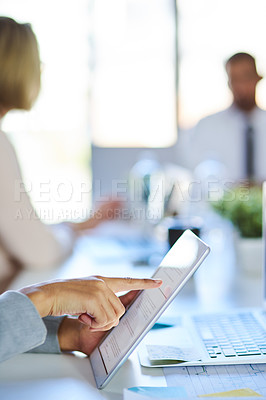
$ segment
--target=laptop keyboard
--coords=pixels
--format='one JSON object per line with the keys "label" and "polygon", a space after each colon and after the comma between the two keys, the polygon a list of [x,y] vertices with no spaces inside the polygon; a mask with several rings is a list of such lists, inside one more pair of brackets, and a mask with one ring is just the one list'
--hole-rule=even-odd
{"label": "laptop keyboard", "polygon": [[236,357],[262,355],[266,355],[266,332],[262,325],[256,320],[252,313],[246,312],[233,314],[216,314],[193,317],[193,320],[210,357],[214,359],[222,355],[226,357]]}

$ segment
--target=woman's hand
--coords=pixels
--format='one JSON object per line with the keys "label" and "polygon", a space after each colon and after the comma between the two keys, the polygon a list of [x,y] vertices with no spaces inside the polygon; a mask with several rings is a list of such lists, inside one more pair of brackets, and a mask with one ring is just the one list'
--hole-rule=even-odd
{"label": "woman's hand", "polygon": [[91,330],[108,330],[118,324],[120,317],[124,314],[125,310],[124,306],[115,293],[123,291],[157,288],[161,285],[162,281],[150,279],[120,278],[109,278],[98,276],[94,276],[81,279],[61,280],[43,283],[21,289],[20,292],[28,296],[35,306],[41,317],[66,315],[78,315],[81,322],[87,325]]}
{"label": "woman's hand", "polygon": [[[106,333],[105,331],[93,331],[87,326],[83,324],[76,319],[66,317],[62,322],[59,329],[58,334],[58,338],[60,347],[62,351],[80,351],[88,355],[92,354],[91,353],[101,340]],[[138,293],[138,291],[132,291],[119,298],[121,301],[124,307],[127,307]]]}

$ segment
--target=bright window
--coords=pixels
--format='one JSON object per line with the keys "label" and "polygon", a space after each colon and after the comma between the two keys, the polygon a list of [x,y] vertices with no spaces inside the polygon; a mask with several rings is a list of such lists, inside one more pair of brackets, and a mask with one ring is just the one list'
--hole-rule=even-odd
{"label": "bright window", "polygon": [[95,145],[106,147],[166,147],[174,144],[177,136],[176,128],[176,21],[175,0],[95,0],[93,14],[94,24],[94,61],[92,95],[92,140]]}

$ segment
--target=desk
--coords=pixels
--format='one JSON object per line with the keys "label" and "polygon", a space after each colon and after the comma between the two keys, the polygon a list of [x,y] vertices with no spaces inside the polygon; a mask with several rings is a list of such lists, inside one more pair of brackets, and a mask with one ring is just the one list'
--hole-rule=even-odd
{"label": "desk", "polygon": [[[216,226],[204,233],[204,239],[212,248],[211,254],[190,281],[183,289],[166,312],[169,316],[190,312],[211,311],[219,311],[230,307],[253,306],[260,306],[262,302],[262,280],[258,277],[246,276],[237,272],[230,234],[230,227],[225,224],[222,229]],[[166,386],[166,381],[162,369],[151,369],[140,367],[137,357],[137,352],[135,351],[104,390],[100,391],[96,389],[89,361],[86,357],[81,357],[67,354],[55,355],[23,354],[5,362],[0,365],[0,384],[11,382],[36,381],[43,379],[51,379],[72,378],[81,384],[86,383],[86,389],[93,399],[122,399],[122,391],[124,387],[137,386]],[[82,237],[78,241],[72,257],[57,270],[40,273],[25,271],[13,282],[10,288],[15,289],[24,285],[47,279],[73,277],[97,274],[113,276],[122,276],[143,277],[151,276],[155,266],[134,266],[127,253],[119,250],[115,252],[114,246],[120,244],[108,235],[97,235]],[[107,250],[103,258],[103,249]]]}

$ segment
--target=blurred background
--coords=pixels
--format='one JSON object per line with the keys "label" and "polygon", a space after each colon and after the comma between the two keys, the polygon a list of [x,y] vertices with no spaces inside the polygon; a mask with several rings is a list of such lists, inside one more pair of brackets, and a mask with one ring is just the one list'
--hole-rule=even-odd
{"label": "blurred background", "polygon": [[[39,0],[1,0],[0,13],[14,18],[21,22],[30,22],[38,38],[42,63],[42,92],[32,111],[28,112],[11,112],[4,121],[3,130],[8,132],[17,150],[27,187],[39,215],[48,223],[68,219],[83,219],[91,208],[94,168],[97,162],[92,163],[93,153],[104,149],[108,152],[115,148],[122,148],[125,160],[133,148],[134,154],[131,164],[136,161],[136,154],[144,149],[163,149],[165,158],[180,164],[175,150],[178,146],[178,134],[194,126],[200,118],[229,106],[231,98],[223,63],[231,54],[241,51],[250,52],[256,59],[259,73],[265,76],[266,64],[266,55],[264,39],[266,32],[265,17],[266,5],[265,0],[177,0],[79,0]],[[266,83],[263,79],[258,85],[257,97],[259,106],[266,108]],[[101,164],[107,153],[99,153]]]}

